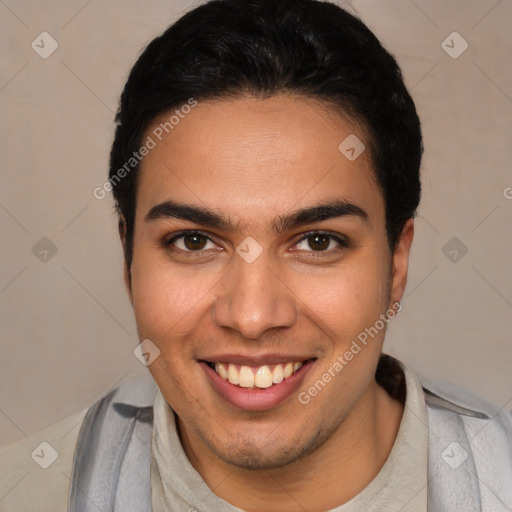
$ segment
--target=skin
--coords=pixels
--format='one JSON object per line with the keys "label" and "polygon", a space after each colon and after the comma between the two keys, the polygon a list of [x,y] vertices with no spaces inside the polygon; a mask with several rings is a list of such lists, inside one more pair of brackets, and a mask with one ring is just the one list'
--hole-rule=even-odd
{"label": "skin", "polygon": [[[162,353],[148,368],[165,398],[178,416],[179,433],[187,457],[215,494],[243,510],[269,512],[287,510],[323,511],[344,504],[366,487],[381,469],[395,441],[404,407],[375,382],[374,375],[385,334],[383,329],[306,405],[300,404],[296,393],[268,411],[250,412],[231,406],[214,390],[197,360],[208,351],[251,354],[275,351],[317,358],[297,392],[308,390],[365,329],[370,326],[402,296],[406,283],[409,252],[413,236],[413,220],[407,222],[395,251],[391,253],[386,235],[384,198],[375,180],[368,148],[353,162],[339,152],[338,145],[351,133],[370,146],[366,133],[357,123],[332,112],[326,104],[309,98],[284,94],[263,100],[247,97],[201,102],[146,156],[141,167],[138,186],[133,261],[125,276],[141,339],[151,338]],[[271,221],[294,210],[337,199],[348,201],[367,211],[368,219],[346,216],[315,222],[276,234]],[[223,214],[236,224],[233,230],[217,229],[174,218],[144,219],[152,207],[166,200],[207,208]],[[330,231],[348,240],[349,246],[344,248],[331,238],[325,251],[303,236],[313,230]],[[235,252],[236,247],[250,235],[264,250],[250,265]],[[183,230],[202,230],[213,240],[200,239],[205,248],[185,244],[183,238],[166,247],[165,242]]]}

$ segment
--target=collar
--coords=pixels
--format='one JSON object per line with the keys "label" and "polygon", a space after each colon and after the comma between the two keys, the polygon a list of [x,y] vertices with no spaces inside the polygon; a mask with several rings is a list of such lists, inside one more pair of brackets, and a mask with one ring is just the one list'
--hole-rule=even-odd
{"label": "collar", "polygon": [[140,408],[153,407],[157,391],[157,386],[155,381],[149,371],[147,373],[132,379],[126,382],[114,389],[112,400],[113,404],[119,404],[136,408]]}

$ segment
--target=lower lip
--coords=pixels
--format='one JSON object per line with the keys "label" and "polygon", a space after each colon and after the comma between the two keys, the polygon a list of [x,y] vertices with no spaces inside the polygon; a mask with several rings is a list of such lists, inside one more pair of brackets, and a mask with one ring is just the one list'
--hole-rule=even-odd
{"label": "lower lip", "polygon": [[277,406],[296,391],[316,360],[308,360],[298,371],[291,376],[280,383],[264,389],[256,388],[245,388],[229,383],[229,381],[222,379],[209,365],[204,362],[199,362],[215,391],[225,399],[229,403],[234,406],[247,411],[263,411]]}

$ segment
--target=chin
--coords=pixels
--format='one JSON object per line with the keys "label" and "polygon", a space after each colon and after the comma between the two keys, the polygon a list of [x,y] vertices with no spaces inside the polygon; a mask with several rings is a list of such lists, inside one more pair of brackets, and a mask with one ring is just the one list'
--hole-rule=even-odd
{"label": "chin", "polygon": [[301,453],[297,453],[297,449],[284,448],[276,450],[275,447],[270,451],[265,451],[257,447],[246,447],[233,451],[217,452],[217,456],[226,463],[242,469],[257,471],[258,470],[268,470],[285,466],[294,462],[301,457]]}
{"label": "chin", "polygon": [[209,448],[220,459],[229,464],[242,469],[253,470],[268,470],[278,468],[292,464],[318,449],[331,435],[330,431],[319,430],[310,435],[308,439],[304,439],[304,431],[293,437],[281,434],[275,437],[271,434],[260,440],[253,438],[239,439],[221,446],[208,440],[204,440]]}

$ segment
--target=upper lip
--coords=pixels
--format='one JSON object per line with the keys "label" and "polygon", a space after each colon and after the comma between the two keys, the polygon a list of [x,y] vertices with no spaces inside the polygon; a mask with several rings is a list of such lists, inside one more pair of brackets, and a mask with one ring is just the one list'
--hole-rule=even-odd
{"label": "upper lip", "polygon": [[244,366],[259,366],[293,362],[303,362],[313,357],[294,354],[282,354],[276,353],[256,355],[246,355],[230,353],[222,353],[224,354],[207,355],[197,359],[208,362],[231,363]]}

